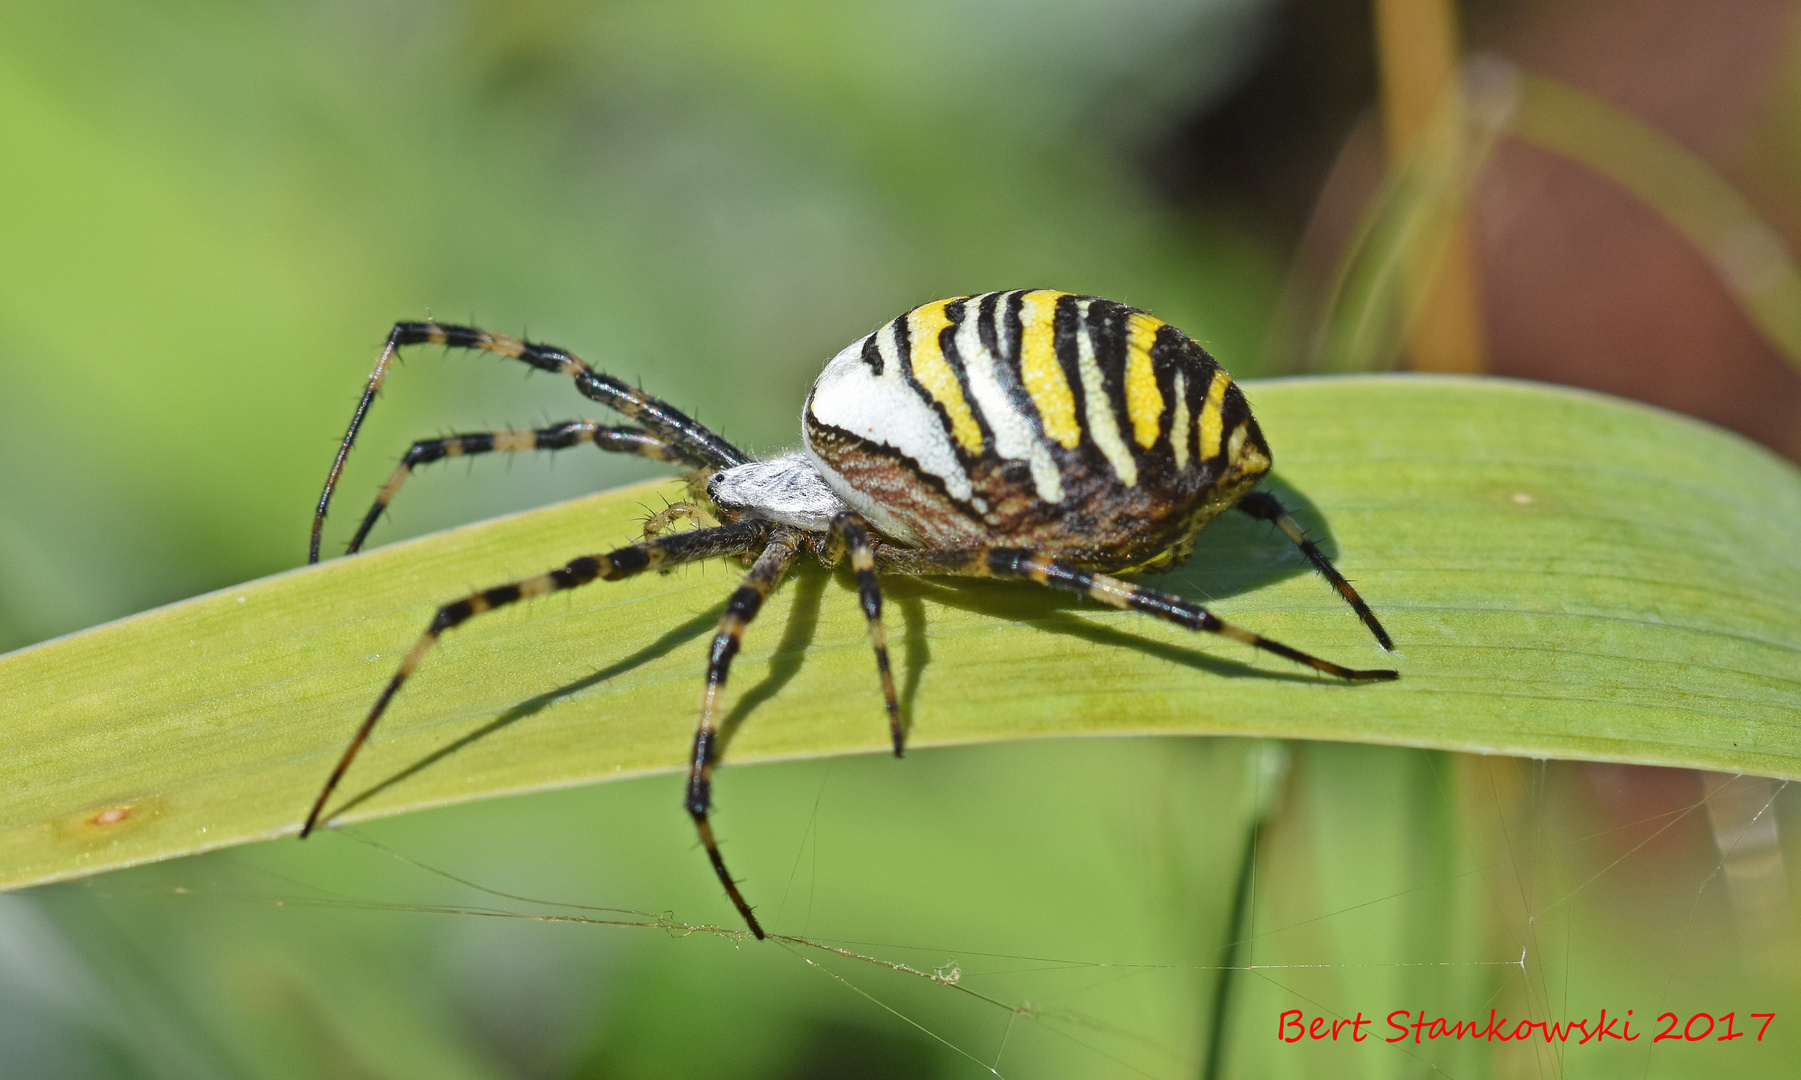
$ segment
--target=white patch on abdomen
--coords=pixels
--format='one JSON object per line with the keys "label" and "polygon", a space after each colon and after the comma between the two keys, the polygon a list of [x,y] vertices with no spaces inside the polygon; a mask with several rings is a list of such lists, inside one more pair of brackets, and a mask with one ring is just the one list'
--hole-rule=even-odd
{"label": "white patch on abdomen", "polygon": [[[973,493],[970,477],[958,459],[941,418],[929,402],[902,377],[892,323],[875,333],[876,342],[883,361],[883,374],[877,377],[862,360],[863,340],[851,344],[831,360],[816,381],[810,398],[812,418],[875,444],[892,448],[915,462],[921,470],[939,479],[952,497],[966,503]],[[821,473],[845,500],[862,511],[868,500],[850,488],[836,472],[822,468]]]}

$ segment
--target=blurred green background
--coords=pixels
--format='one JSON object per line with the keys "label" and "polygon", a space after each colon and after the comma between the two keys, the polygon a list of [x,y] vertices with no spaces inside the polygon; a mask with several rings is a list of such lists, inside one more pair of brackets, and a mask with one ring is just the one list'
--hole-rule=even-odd
{"label": "blurred green background", "polygon": [[[317,486],[386,330],[396,318],[460,319],[565,345],[671,399],[755,450],[792,444],[805,387],[835,349],[916,302],[986,288],[1044,285],[1122,298],[1182,325],[1242,378],[1286,371],[1274,324],[1367,189],[1376,59],[1368,6],[1327,0],[1146,0],[950,3],[75,3],[0,6],[0,650],[300,564]],[[725,770],[719,794],[736,864],[791,868],[755,881],[777,929],[958,978],[956,988],[854,960],[697,934],[501,918],[560,910],[484,894],[341,836],[223,853],[0,898],[0,1071],[9,1076],[1047,1076],[1778,1075],[1793,1058],[1795,798],[1781,785],[1680,772],[1464,758],[1422,750],[1108,739]],[[1473,193],[1492,370],[1572,381],[1682,406],[1794,454],[1801,411],[1796,375],[1745,320],[1704,260],[1544,160],[1507,147]],[[1671,5],[1495,3],[1464,7],[1470,40],[1580,83],[1681,139],[1746,191],[1779,233],[1797,222],[1793,4],[1757,4],[1695,32]],[[412,859],[505,892],[707,922],[725,918],[669,776],[437,811],[358,830]],[[1281,1011],[1578,1017],[1621,1012],[1779,1012],[1765,1041],[1539,1047],[1285,1045],[1273,1037]],[[563,383],[420,349],[389,382],[345,477],[331,545],[414,437],[595,415]],[[578,454],[424,470],[374,536],[379,543],[653,474],[647,463]],[[1597,324],[1551,338],[1528,330],[1585,316]],[[1690,366],[1660,375],[1669,339]],[[1760,73],[1742,94],[1720,68]]]}

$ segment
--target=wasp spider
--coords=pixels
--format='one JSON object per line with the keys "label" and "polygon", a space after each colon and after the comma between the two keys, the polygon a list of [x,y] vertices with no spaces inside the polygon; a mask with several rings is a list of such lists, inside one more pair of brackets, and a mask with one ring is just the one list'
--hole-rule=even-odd
{"label": "wasp spider", "polygon": [[764,933],[721,858],[708,818],[721,692],[746,626],[803,552],[833,567],[848,553],[872,644],[896,756],[904,739],[882,624],[879,573],[1023,579],[1238,641],[1347,681],[1395,679],[1396,671],[1349,669],[1225,622],[1198,603],[1109,576],[1121,572],[1165,569],[1188,557],[1200,527],[1228,507],[1278,526],[1342,595],[1386,650],[1393,645],[1374,614],[1273,496],[1253,489],[1271,467],[1270,451],[1240,389],[1210,355],[1175,327],[1119,302],[1052,291],[1020,290],[949,299],[915,308],[844,349],[827,364],[804,404],[801,450],[758,461],[666,403],[588,366],[568,351],[468,327],[409,321],[394,326],[341,445],[316,510],[309,561],[317,561],[324,518],[345,458],[399,347],[423,342],[484,351],[572,377],[579,392],[631,420],[630,427],[571,421],[536,430],[490,431],[414,442],[348,545],[354,553],[414,467],[443,458],[499,451],[552,450],[587,444],[667,462],[687,471],[699,506],[723,524],[660,536],[649,526],[644,542],[575,559],[549,573],[477,592],[441,607],[377,699],[316,798],[300,835],[312,832],[330,795],[391,700],[442,634],[475,616],[531,597],[722,556],[743,557],[751,569],[730,597],[711,645],[684,801],[720,883],[756,937]]}

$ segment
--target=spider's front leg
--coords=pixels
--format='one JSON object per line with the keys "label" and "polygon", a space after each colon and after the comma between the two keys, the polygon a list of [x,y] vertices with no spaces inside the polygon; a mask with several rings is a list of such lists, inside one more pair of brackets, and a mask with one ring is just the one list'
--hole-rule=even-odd
{"label": "spider's front leg", "polygon": [[686,563],[756,550],[764,544],[772,528],[765,522],[751,521],[714,528],[687,532],[576,559],[551,572],[484,590],[440,607],[428,627],[402,661],[345,750],[310,809],[300,834],[303,839],[316,828],[326,803],[398,690],[444,633],[478,615],[524,600],[585,585],[595,580],[617,581],[645,572],[665,569]]}
{"label": "spider's front leg", "polygon": [[712,469],[744,464],[749,458],[729,442],[661,399],[597,371],[570,351],[472,327],[430,322],[398,322],[394,326],[368,380],[329,471],[316,508],[309,548],[309,563],[318,561],[324,521],[341,473],[367,414],[403,346],[426,343],[479,351],[521,362],[533,368],[569,376],[580,394],[618,412],[683,457]]}
{"label": "spider's front leg", "polygon": [[[701,466],[678,449],[638,428],[626,426],[604,426],[590,420],[568,421],[538,429],[498,430],[458,434],[414,442],[377,496],[349,544],[346,555],[358,552],[372,529],[416,467],[444,459],[498,452],[553,451],[591,443],[603,451],[624,452],[693,469]],[[309,561],[318,561],[316,548]]]}

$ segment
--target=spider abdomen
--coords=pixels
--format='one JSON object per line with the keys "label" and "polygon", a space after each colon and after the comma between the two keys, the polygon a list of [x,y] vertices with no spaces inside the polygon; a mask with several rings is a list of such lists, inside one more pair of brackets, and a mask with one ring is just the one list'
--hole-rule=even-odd
{"label": "spider abdomen", "polygon": [[1101,569],[1139,566],[1180,545],[1214,514],[1238,501],[1270,468],[1270,452],[1237,385],[1206,351],[1173,326],[1120,302],[1045,290],[1015,290],[939,301],[911,310],[836,355],[818,378],[805,406],[803,434],[815,466],[837,494],[896,542],[939,548],[1013,543]]}

